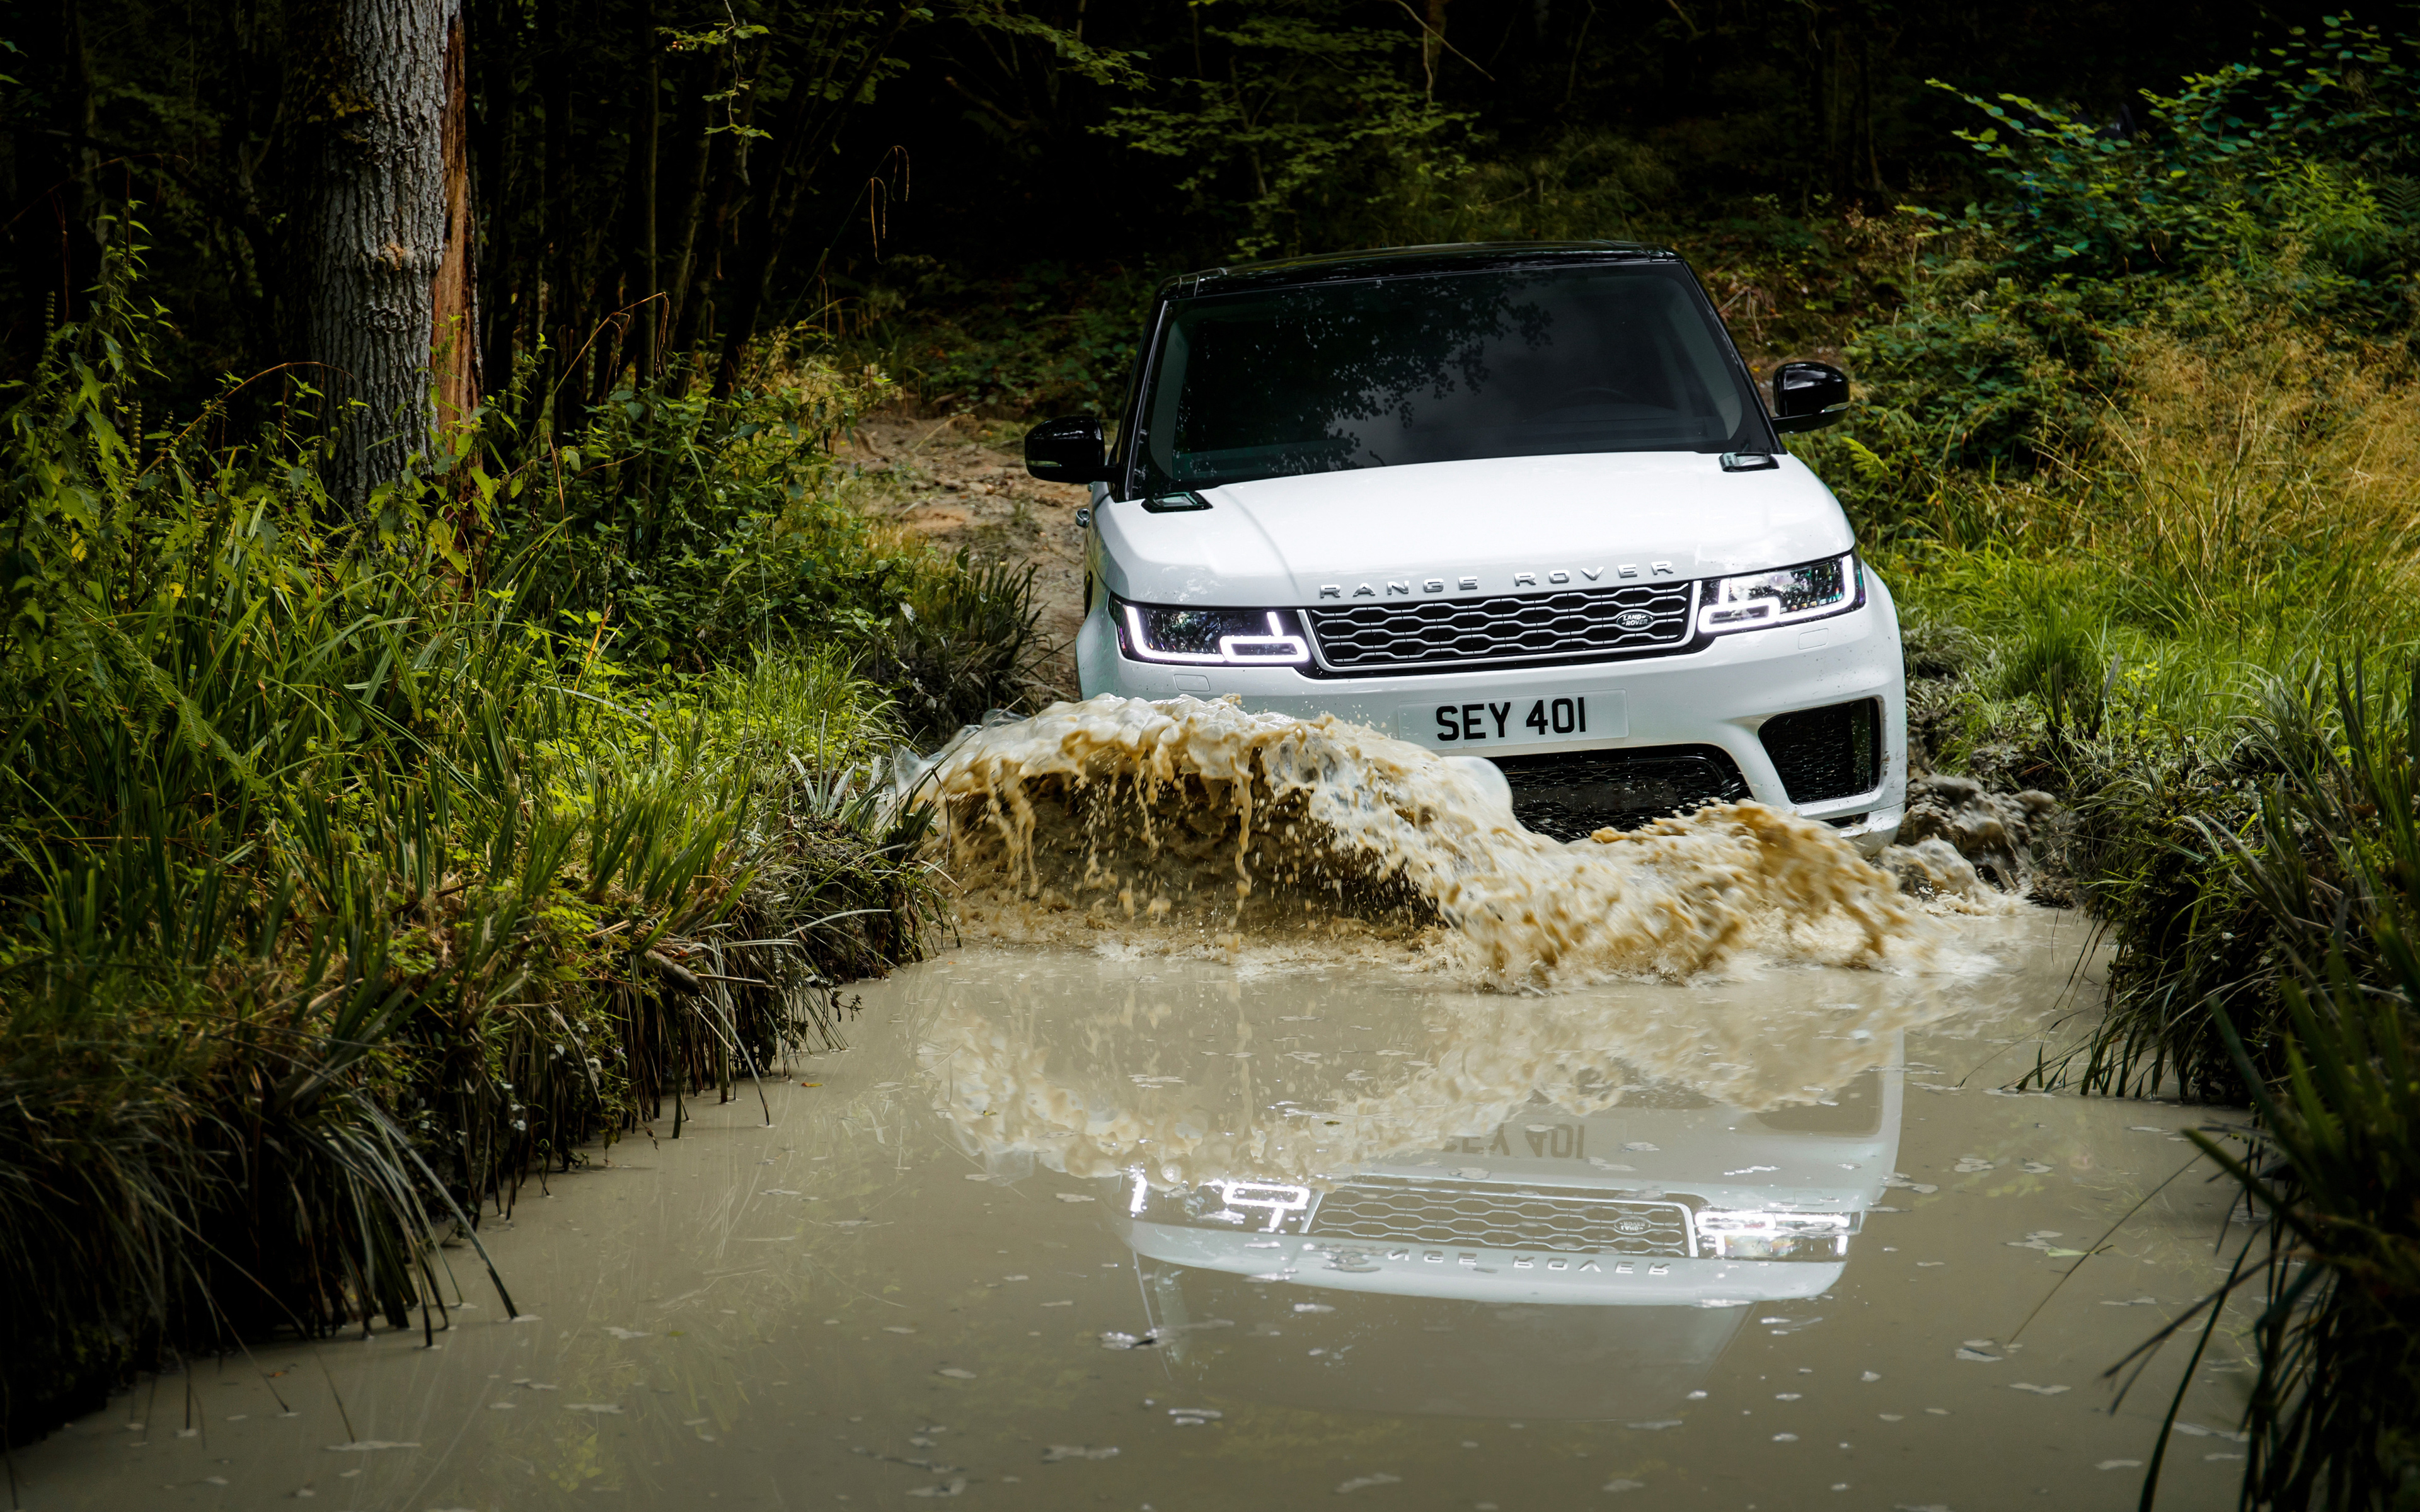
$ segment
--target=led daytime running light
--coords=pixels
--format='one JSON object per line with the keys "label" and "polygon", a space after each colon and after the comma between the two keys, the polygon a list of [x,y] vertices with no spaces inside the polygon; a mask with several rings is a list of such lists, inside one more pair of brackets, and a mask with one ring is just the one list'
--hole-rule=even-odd
{"label": "led daytime running light", "polygon": [[1123,604],[1130,655],[1144,660],[1199,665],[1301,665],[1311,659],[1307,640],[1288,631],[1279,610],[1213,610],[1205,612],[1244,616],[1260,613],[1266,619],[1266,633],[1220,634],[1217,652],[1196,652],[1167,649],[1153,643],[1142,605]]}
{"label": "led daytime running light", "polygon": [[1862,583],[1854,553],[1785,568],[1706,580],[1697,620],[1699,632],[1710,635],[1761,628],[1825,617],[1850,610],[1863,601]]}

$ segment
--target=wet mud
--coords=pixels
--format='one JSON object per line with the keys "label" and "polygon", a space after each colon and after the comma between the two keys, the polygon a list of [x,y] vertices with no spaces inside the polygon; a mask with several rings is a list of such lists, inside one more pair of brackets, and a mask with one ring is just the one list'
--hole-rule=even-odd
{"label": "wet mud", "polygon": [[[484,1232],[526,1316],[504,1318],[467,1251],[447,1251],[463,1293],[428,1349],[416,1328],[309,1345],[276,1343],[147,1382],[16,1458],[27,1508],[324,1506],[333,1509],[900,1506],[944,1499],[1004,1508],[1228,1509],[1352,1504],[1456,1509],[2133,1506],[2186,1351],[2161,1354],[2116,1409],[2105,1370],[2210,1288],[2234,1221],[2180,1130],[2234,1119],[2226,1110],[2001,1092],[2096,986],[2076,917],[2031,908],[2007,917],[1934,918],[1945,954],[1886,970],[1745,948],[1680,981],[1642,973],[1523,994],[1394,959],[1166,952],[1108,929],[1082,947],[980,938],[867,989],[853,1049],[802,1059],[764,1094],[693,1111],[680,1140],[622,1142]],[[2242,1448],[2228,1437],[2251,1377],[2222,1331],[2168,1439],[2164,1507],[2231,1506]]]}

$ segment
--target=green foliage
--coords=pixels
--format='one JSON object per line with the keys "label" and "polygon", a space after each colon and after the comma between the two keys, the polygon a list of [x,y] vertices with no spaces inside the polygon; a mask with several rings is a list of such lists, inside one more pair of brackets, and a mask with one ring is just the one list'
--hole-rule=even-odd
{"label": "green foliage", "polygon": [[[1881,531],[1926,533],[1956,547],[1986,540],[1919,507],[1933,477],[1952,467],[2030,470],[2063,440],[2089,427],[2097,389],[2113,378],[2104,316],[2108,303],[2074,287],[2044,286],[2008,274],[1947,244],[1912,283],[1914,300],[1899,318],[1861,329],[1845,348],[1860,392],[1854,436],[1869,454],[1866,465],[1834,470],[1853,486],[1842,490]],[[1843,439],[1818,438],[1812,456],[1843,445]]]}
{"label": "green foliage", "polygon": [[2414,41],[2332,19],[2318,39],[2295,26],[2264,63],[2241,63],[2190,76],[2173,97],[2146,92],[2146,125],[2127,133],[2010,93],[1994,101],[1965,96],[1995,124],[1958,134],[1979,153],[2009,196],[1971,208],[1967,222],[1988,227],[2011,267],[2100,280],[2227,267],[2292,299],[2304,314],[2405,316],[2399,277],[2419,244],[2420,185],[2402,176],[2411,168],[2416,69],[2409,59]]}
{"label": "green foliage", "polygon": [[2224,350],[2262,319],[2302,322],[2329,342],[2401,341],[2414,316],[2411,278],[2420,263],[2420,188],[2412,153],[2414,40],[2335,22],[2317,39],[2296,29],[2259,64],[2237,64],[2187,78],[2173,96],[2147,92],[2144,123],[2132,131],[2019,95],[1962,96],[1993,124],[1962,133],[2000,190],[1955,216],[1915,208],[1904,213],[1930,227],[1901,309],[1864,329],[1847,349],[1869,405],[1857,439],[1895,471],[1900,487],[1874,488],[1857,472],[1859,498],[1884,530],[1922,532],[1954,546],[1980,543],[1965,523],[1928,517],[1907,486],[1948,468],[1990,467],[2024,474],[2086,450],[2140,373],[2126,348],[2146,332]]}
{"label": "green foliage", "polygon": [[1034,567],[973,562],[965,550],[927,573],[892,618],[875,626],[863,641],[867,648],[866,673],[896,689],[903,720],[921,737],[940,738],[995,710],[1013,709],[1026,694],[1032,628],[1038,612],[1033,603]]}
{"label": "green foliage", "polygon": [[[129,238],[93,322],[58,331],[44,366],[6,412],[10,625],[0,650],[0,1254],[20,1292],[0,1329],[7,1435],[39,1431],[131,1365],[283,1326],[311,1335],[377,1316],[432,1326],[450,1295],[429,1246],[446,1226],[471,1236],[483,1201],[507,1205],[523,1173],[575,1160],[583,1144],[648,1122],[702,1088],[725,1096],[777,1055],[832,1044],[848,1010],[835,983],[916,957],[934,920],[934,895],[876,778],[894,731],[886,700],[838,658],[779,648],[691,676],[635,677],[603,612],[553,630],[530,584],[583,580],[535,538],[484,583],[457,577],[460,521],[518,507],[511,475],[463,468],[396,485],[371,522],[330,530],[303,453],[277,441],[209,451],[184,430],[143,432],[132,395],[155,316],[132,298]],[[744,455],[732,465],[746,491],[794,475]],[[710,464],[676,485],[711,497]]]}
{"label": "green foliage", "polygon": [[[1034,653],[1030,583],[876,531],[841,501],[833,442],[890,390],[879,373],[844,374],[777,346],[758,361],[752,381],[723,401],[687,381],[614,391],[564,447],[516,446],[508,436],[462,470],[491,519],[483,569],[510,581],[526,635],[558,637],[563,657],[641,676],[701,672],[770,648],[843,647],[900,696],[908,734],[928,737],[1021,700]],[[480,470],[489,456],[519,451],[527,459],[494,474]]]}
{"label": "green foliage", "polygon": [[677,377],[663,384],[613,390],[560,448],[535,446],[498,492],[488,566],[519,576],[530,617],[546,625],[613,627],[623,652],[643,666],[697,671],[769,640],[792,640],[889,600],[908,563],[873,545],[861,522],[833,501],[831,443],[885,389],[878,378],[848,378],[812,364],[718,399]]}
{"label": "green foliage", "polygon": [[1407,74],[1403,60],[1422,55],[1421,31],[1352,24],[1350,0],[1232,0],[1196,23],[1201,42],[1187,53],[1170,50],[1192,67],[1170,80],[1173,99],[1114,107],[1103,132],[1139,150],[1183,162],[1187,175],[1174,185],[1195,207],[1228,221],[1237,255],[1248,258],[1392,239],[1366,233],[1385,222],[1399,195],[1424,193],[1463,172],[1472,115],[1442,106]]}
{"label": "green foliage", "polygon": [[1123,268],[1094,275],[1053,262],[1024,267],[1011,279],[973,284],[928,259],[899,259],[916,274],[903,285],[884,285],[868,291],[865,323],[843,348],[864,353],[932,411],[1026,416],[1068,413],[1116,414],[1124,401],[1152,290],[1152,280]]}
{"label": "green foliage", "polygon": [[2357,666],[2325,685],[2283,691],[2250,736],[2273,767],[2254,815],[2236,834],[2205,825],[2204,845],[2226,860],[2237,921],[2257,934],[2257,954],[2242,949],[2197,1001],[2236,1088],[2249,1091],[2260,1130],[2245,1151],[2194,1134],[2266,1219],[2265,1254],[2253,1259],[2250,1241],[2208,1306],[2257,1281],[2263,1305],[2250,1331],[2258,1366],[2247,1412],[2246,1504],[2286,1507],[2404,1506],[2420,1489],[2420,1445],[2412,1436],[2411,1407],[2420,1376],[2420,691],[2383,700],[2364,687]]}

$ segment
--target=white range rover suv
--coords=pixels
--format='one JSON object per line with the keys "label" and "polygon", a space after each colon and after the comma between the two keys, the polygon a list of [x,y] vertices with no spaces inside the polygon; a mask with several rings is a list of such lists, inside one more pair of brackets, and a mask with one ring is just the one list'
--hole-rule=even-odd
{"label": "white range rover suv", "polygon": [[1113,446],[1099,418],[1051,420],[1028,435],[1026,459],[1035,476],[1093,486],[1086,528],[1089,608],[1076,649],[1083,695],[1239,697],[1247,707],[1311,717],[1327,712],[1449,755],[1486,758],[1503,771],[1523,825],[1563,840],[1747,797],[1831,823],[1870,854],[1890,841],[1901,821],[1905,791],[1904,679],[1895,608],[1833,494],[1778,439],[1838,420],[1849,402],[1846,376],[1820,363],[1784,363],[1771,413],[1695,275],[1671,250],[1617,243],[1514,243],[1412,248],[1265,263],[1179,276],[1157,290]]}

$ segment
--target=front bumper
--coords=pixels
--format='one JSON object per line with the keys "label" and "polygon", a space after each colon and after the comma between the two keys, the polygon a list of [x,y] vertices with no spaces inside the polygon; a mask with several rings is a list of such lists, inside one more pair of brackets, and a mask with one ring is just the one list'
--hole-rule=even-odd
{"label": "front bumper", "polygon": [[[1105,594],[1098,594],[1078,640],[1078,676],[1084,697],[1111,694],[1149,700],[1236,697],[1245,707],[1311,718],[1326,713],[1395,735],[1417,739],[1418,731],[1398,726],[1408,711],[1438,705],[1507,701],[1572,689],[1616,695],[1597,705],[1624,711],[1622,733],[1524,741],[1520,737],[1457,747],[1450,753],[1472,756],[1713,744],[1732,758],[1755,800],[1835,825],[1869,856],[1892,841],[1904,815],[1906,774],[1904,675],[1895,604],[1877,574],[1866,566],[1866,603],[1857,609],[1819,621],[1720,636],[1701,651],[1683,655],[1574,666],[1367,677],[1308,677],[1287,667],[1183,667],[1128,659],[1121,654]],[[1881,701],[1881,782],[1869,792],[1811,803],[1794,803],[1757,733],[1773,716],[1862,699]]]}

